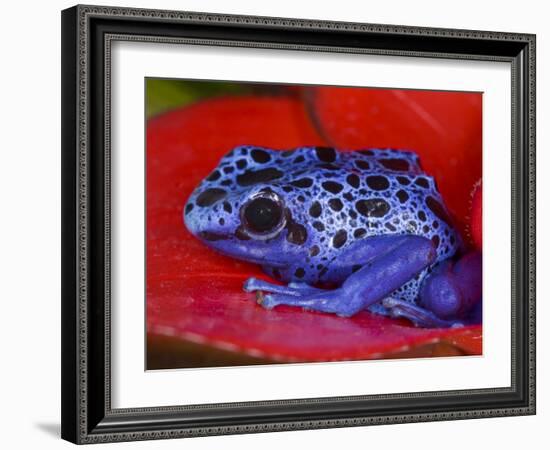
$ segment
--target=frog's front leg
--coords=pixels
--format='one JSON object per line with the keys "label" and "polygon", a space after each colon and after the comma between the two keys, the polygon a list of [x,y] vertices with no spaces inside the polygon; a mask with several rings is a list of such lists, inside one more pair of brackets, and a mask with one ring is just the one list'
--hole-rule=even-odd
{"label": "frog's front leg", "polygon": [[419,306],[398,299],[390,298],[384,299],[382,305],[389,309],[392,316],[405,317],[412,321],[415,325],[425,327],[452,327],[461,326],[467,323],[479,323],[479,318],[475,317],[475,305],[480,302],[482,291],[482,260],[480,252],[473,252],[464,256],[454,264],[448,261],[439,264],[433,272],[424,280],[420,292]]}
{"label": "frog's front leg", "polygon": [[266,295],[262,303],[264,307],[271,308],[282,304],[302,307],[306,309],[337,314],[346,317],[351,316],[372,304],[380,301],[432,263],[436,257],[433,243],[426,238],[418,236],[404,236],[388,247],[379,247],[376,255],[372,255],[362,268],[349,276],[339,288],[332,290],[309,288],[315,290],[296,294],[296,288],[292,288],[292,293],[284,291],[290,288],[266,289],[274,294]]}

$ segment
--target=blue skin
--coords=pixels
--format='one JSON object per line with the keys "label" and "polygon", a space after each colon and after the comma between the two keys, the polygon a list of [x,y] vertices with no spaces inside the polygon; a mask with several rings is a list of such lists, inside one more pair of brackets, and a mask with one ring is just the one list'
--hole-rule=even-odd
{"label": "blue skin", "polygon": [[386,149],[372,149],[350,152],[321,147],[302,147],[287,152],[252,146],[239,146],[223,157],[218,166],[192,193],[184,209],[184,221],[190,232],[210,247],[228,256],[260,264],[266,273],[287,285],[280,285],[253,278],[248,279],[243,286],[247,292],[256,292],[260,304],[267,309],[283,304],[349,317],[364,309],[394,317],[403,317],[422,327],[443,327],[460,326],[473,320],[472,312],[481,299],[481,256],[475,252],[457,261],[460,242],[433,179],[422,171],[416,153]]}

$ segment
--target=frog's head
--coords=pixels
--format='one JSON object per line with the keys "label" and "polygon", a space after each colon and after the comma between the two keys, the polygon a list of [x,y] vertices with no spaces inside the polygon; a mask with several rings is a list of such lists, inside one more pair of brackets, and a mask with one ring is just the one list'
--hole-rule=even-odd
{"label": "frog's head", "polygon": [[[219,166],[198,186],[188,199],[184,209],[184,221],[188,230],[207,245],[226,255],[244,260],[274,267],[283,267],[307,251],[305,245],[307,234],[305,227],[294,220],[289,200],[278,181],[282,176],[278,170],[266,164],[259,169],[250,156],[250,151],[245,155],[240,150],[238,162],[250,158],[246,165],[236,166],[231,154],[222,159]],[[235,167],[228,171],[227,167]]]}

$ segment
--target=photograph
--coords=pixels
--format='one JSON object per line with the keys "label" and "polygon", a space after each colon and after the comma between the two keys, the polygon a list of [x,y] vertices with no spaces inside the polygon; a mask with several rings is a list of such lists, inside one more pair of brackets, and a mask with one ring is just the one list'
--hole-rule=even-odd
{"label": "photograph", "polygon": [[[76,444],[136,441],[262,433],[270,440],[276,432],[334,428],[349,436],[353,428],[376,426],[367,439],[382,447],[391,439],[379,425],[408,424],[404,442],[425,442],[427,433],[438,443],[465,445],[449,435],[480,436],[451,429],[453,421],[492,427],[504,416],[533,416],[536,412],[536,265],[535,261],[536,33],[542,25],[530,27],[527,22],[475,22],[478,15],[454,13],[443,27],[419,14],[388,20],[372,15],[311,17],[310,8],[295,16],[274,16],[258,10],[256,14],[118,6],[74,5],[61,12],[61,315],[49,327],[61,331],[61,438]],[[434,435],[434,423],[416,431],[419,422],[448,422]],[[489,435],[522,446],[495,429]]]}
{"label": "photograph", "polygon": [[294,363],[323,363],[347,361],[483,355],[482,246],[482,92],[423,90],[369,86],[338,86],[146,77],[144,83],[146,134],[145,164],[146,204],[146,370],[175,369]]}

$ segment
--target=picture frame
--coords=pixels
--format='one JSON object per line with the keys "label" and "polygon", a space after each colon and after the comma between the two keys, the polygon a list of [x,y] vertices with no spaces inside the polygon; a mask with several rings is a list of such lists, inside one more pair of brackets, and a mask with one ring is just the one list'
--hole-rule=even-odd
{"label": "picture frame", "polygon": [[[245,16],[78,5],[62,11],[62,438],[77,444],[339,427],[479,418],[535,414],[535,35],[525,34]],[[353,395],[342,395],[264,400],[119,408],[112,404],[114,366],[111,341],[116,325],[112,320],[111,261],[111,184],[115,175],[111,170],[111,98],[112,44],[118,41],[154,43],[159,46],[184,43],[200,46],[236,47],[288,51],[375,55],[465,61],[503,62],[510,66],[511,138],[511,300],[510,385],[481,388]]]}

